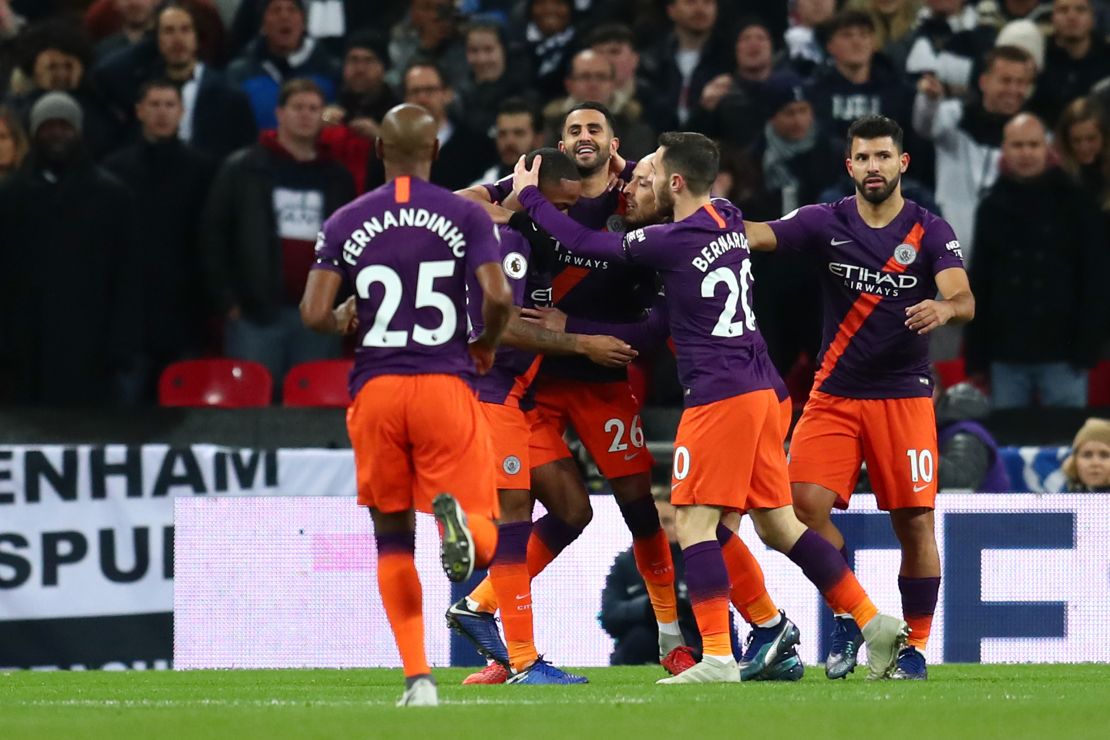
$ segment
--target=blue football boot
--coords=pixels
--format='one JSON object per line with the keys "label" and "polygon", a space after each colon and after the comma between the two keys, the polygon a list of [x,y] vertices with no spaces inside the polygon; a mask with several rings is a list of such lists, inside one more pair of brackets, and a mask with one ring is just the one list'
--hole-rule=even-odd
{"label": "blue football boot", "polygon": [[497,620],[493,614],[470,609],[464,596],[447,610],[445,617],[450,628],[468,640],[484,658],[498,663],[510,670],[509,656],[497,625]]}
{"label": "blue football boot", "polygon": [[850,617],[836,617],[834,630],[831,636],[831,643],[825,666],[826,676],[830,679],[837,679],[844,678],[855,669],[858,661],[858,651],[864,641],[862,633],[854,619]]}
{"label": "blue football boot", "polygon": [[523,671],[514,675],[508,679],[507,684],[531,685],[551,685],[584,684],[589,682],[586,677],[568,673],[556,667],[544,660],[541,656],[529,667]]}
{"label": "blue football boot", "polygon": [[739,662],[740,676],[742,681],[756,680],[766,671],[776,664],[787,652],[792,650],[799,643],[800,635],[798,628],[780,611],[781,621],[773,627],[761,628],[754,625],[748,636],[744,652]]}
{"label": "blue football boot", "polygon": [[926,661],[924,655],[913,646],[907,646],[901,650],[898,655],[896,667],[890,678],[897,680],[926,680],[928,675]]}

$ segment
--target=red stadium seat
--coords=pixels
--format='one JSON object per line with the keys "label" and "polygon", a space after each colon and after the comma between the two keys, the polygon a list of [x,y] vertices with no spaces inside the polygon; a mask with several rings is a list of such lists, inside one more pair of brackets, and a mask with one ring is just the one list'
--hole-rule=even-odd
{"label": "red stadium seat", "polygon": [[273,391],[273,380],[265,365],[250,361],[218,358],[184,361],[171,364],[163,372],[159,381],[159,401],[162,406],[215,407],[228,408],[261,407],[270,405]]}
{"label": "red stadium seat", "polygon": [[935,362],[934,367],[940,379],[943,388],[948,388],[961,382],[965,381],[968,377],[966,371],[965,361],[962,357],[955,359]]}
{"label": "red stadium seat", "polygon": [[283,401],[285,406],[296,407],[347,407],[351,401],[348,389],[348,380],[353,364],[353,360],[324,360],[304,363],[295,366],[286,374],[283,384]]}
{"label": "red stadium seat", "polygon": [[1088,406],[1095,407],[1103,407],[1110,406],[1110,360],[1103,360],[1089,373]]}

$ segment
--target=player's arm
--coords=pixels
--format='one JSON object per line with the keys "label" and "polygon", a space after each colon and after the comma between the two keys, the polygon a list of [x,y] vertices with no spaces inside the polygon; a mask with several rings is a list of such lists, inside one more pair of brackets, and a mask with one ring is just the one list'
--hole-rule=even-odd
{"label": "player's arm", "polygon": [[775,232],[767,223],[759,222],[755,222],[744,220],[744,227],[749,246],[752,251],[774,251],[777,246],[778,242]]}
{"label": "player's arm", "polygon": [[531,170],[525,165],[525,157],[520,157],[513,175],[514,193],[521,204],[537,224],[569,250],[579,256],[622,262],[629,261],[624,246],[624,234],[596,231],[577,223],[554,207],[539,191],[538,186],[542,157],[537,155],[533,160]]}
{"label": "player's arm", "polygon": [[919,334],[927,334],[946,323],[960,324],[972,321],[975,311],[975,303],[966,271],[960,267],[951,267],[936,273],[935,280],[942,300],[927,300],[906,308],[906,327]]}
{"label": "player's arm", "polygon": [[357,327],[356,297],[352,295],[341,306],[335,307],[335,302],[344,278],[340,274],[324,269],[311,269],[309,273],[304,293],[300,305],[302,321],[306,327],[321,333],[345,335],[353,332]]}
{"label": "player's arm", "polygon": [[496,202],[490,188],[498,186],[487,186],[483,184],[477,184],[466,188],[454,191],[456,195],[476,203],[482,207],[495,223],[502,224],[508,223],[513,211]]}
{"label": "player's arm", "polygon": [[487,262],[477,266],[474,271],[483,295],[481,307],[483,328],[479,336],[470,343],[469,349],[480,374],[486,373],[492,365],[496,348],[503,335],[513,310],[513,298],[511,288],[502,269],[500,262]]}
{"label": "player's arm", "polygon": [[508,324],[502,342],[507,345],[531,352],[553,355],[583,355],[597,364],[608,367],[623,367],[636,358],[638,353],[626,342],[613,336],[599,334],[569,333],[526,320],[521,315],[521,309],[514,307],[513,315]]}
{"label": "player's arm", "polygon": [[600,322],[576,317],[570,317],[556,308],[541,308],[523,309],[522,314],[525,321],[556,331],[592,335],[610,335],[630,345],[638,352],[650,352],[664,344],[669,336],[669,315],[665,295],[659,294],[643,319],[635,322],[615,323]]}

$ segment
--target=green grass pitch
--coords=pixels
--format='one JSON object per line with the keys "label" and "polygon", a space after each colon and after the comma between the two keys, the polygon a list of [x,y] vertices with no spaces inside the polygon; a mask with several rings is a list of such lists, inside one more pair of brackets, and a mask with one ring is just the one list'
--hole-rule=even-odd
{"label": "green grass pitch", "polygon": [[858,672],[846,681],[828,682],[819,668],[810,668],[800,683],[665,687],[652,685],[662,669],[649,667],[584,669],[592,684],[566,687],[459,686],[468,669],[437,669],[441,706],[437,708],[394,708],[401,689],[401,673],[395,670],[0,673],[0,738],[236,738],[413,738],[417,740],[531,738],[634,740],[657,737],[678,740],[755,737],[826,738],[1068,738],[1110,738],[1110,665],[1078,665],[953,665],[932,667],[928,683],[866,682]]}

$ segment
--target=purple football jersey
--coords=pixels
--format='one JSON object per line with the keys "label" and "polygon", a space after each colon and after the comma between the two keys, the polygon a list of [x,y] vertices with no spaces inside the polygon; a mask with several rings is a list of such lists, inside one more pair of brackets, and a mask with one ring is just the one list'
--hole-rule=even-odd
{"label": "purple football jersey", "polygon": [[[534,353],[503,345],[498,348],[493,366],[488,373],[475,379],[474,386],[482,402],[520,406],[539,368],[539,356]],[[519,233],[504,225],[499,228],[501,239],[501,260],[503,269],[512,289],[514,306],[533,307],[535,295],[545,295],[550,286],[546,276],[533,269],[531,244]],[[471,277],[468,284],[468,315],[472,336],[476,337],[484,327],[481,306],[481,292],[476,277]]]}
{"label": "purple football jersey", "polygon": [[656,269],[662,279],[669,315],[669,322],[687,407],[701,405],[753,391],[776,388],[779,382],[751,309],[752,274],[750,256],[740,211],[726,201],[717,200],[680,222],[650,226],[621,236],[590,231],[563,217],[535,188],[526,188],[520,199],[538,224],[578,254],[615,261],[620,260]]}
{"label": "purple football jersey", "polygon": [[[651,271],[622,262],[576,254],[564,245],[557,244],[555,250],[556,267],[551,280],[550,300],[545,304],[557,307],[569,316],[615,323],[636,322],[642,320],[656,293],[656,285]],[[568,211],[569,218],[593,230],[621,233],[625,230],[624,218],[625,201],[621,188],[614,188],[594,198],[580,198]],[[627,374],[624,368],[605,368],[579,356],[552,356],[544,359],[542,374],[591,382],[611,382],[625,379]],[[509,176],[491,185],[485,186],[493,202],[502,202],[513,191],[513,177]],[[628,162],[622,174],[623,181],[629,179],[637,162]]]}
{"label": "purple football jersey", "polygon": [[498,231],[482,208],[445,189],[417,178],[401,177],[362,196],[335,213],[326,223],[318,241],[313,269],[326,269],[340,274],[356,294],[359,323],[358,346],[349,386],[353,397],[367,380],[380,375],[452,374],[472,382],[475,368],[467,350],[466,286],[478,265],[501,262]]}
{"label": "purple football jersey", "polygon": [[909,200],[899,214],[889,225],[878,229],[869,227],[859,214],[854,196],[834,203],[806,206],[771,224],[780,249],[811,253],[822,262],[823,302],[823,346],[814,389],[834,395],[862,399],[926,397],[932,394],[927,335],[919,335],[905,327],[905,308],[937,296],[935,275],[944,269],[964,267],[959,243],[949,223]]}

